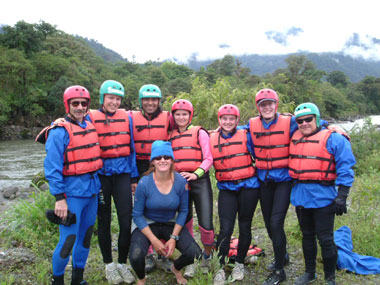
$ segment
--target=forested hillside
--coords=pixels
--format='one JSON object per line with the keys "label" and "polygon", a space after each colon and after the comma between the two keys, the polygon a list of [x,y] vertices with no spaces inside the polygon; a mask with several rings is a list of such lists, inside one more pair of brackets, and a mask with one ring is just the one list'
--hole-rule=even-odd
{"label": "forested hillside", "polygon": [[362,114],[378,114],[380,110],[380,79],[376,76],[366,76],[358,82],[351,81],[345,72],[332,70],[328,72],[322,71],[306,55],[290,55],[284,59],[286,65],[262,76],[252,75],[256,72],[244,66],[241,59],[228,55],[221,59],[212,62],[196,71],[187,66],[169,62],[149,62],[138,64],[122,60],[117,62],[106,61],[95,53],[86,40],[68,34],[45,22],[31,24],[21,21],[13,26],[3,26],[0,36],[0,128],[5,125],[18,124],[29,126],[42,126],[49,122],[51,118],[63,115],[62,94],[66,87],[77,84],[87,87],[92,97],[91,108],[98,108],[98,91],[102,82],[108,79],[120,81],[126,88],[126,98],[122,104],[123,108],[132,109],[138,107],[137,93],[142,84],[151,83],[156,84],[161,88],[165,98],[164,107],[168,108],[172,100],[176,97],[189,98],[195,106],[195,123],[201,122],[206,128],[214,128],[217,123],[216,116],[218,107],[225,103],[234,103],[240,107],[242,115],[242,123],[255,114],[254,95],[260,88],[269,87],[278,91],[282,102],[281,111],[293,112],[295,105],[305,101],[312,101],[318,104],[325,118],[346,118]]}

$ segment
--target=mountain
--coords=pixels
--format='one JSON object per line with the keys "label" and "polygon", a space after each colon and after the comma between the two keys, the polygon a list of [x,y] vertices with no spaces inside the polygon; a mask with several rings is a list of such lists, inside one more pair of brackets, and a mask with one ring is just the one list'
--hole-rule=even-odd
{"label": "mountain", "polygon": [[[286,58],[292,55],[304,55],[315,64],[317,69],[322,70],[328,73],[337,70],[344,72],[349,77],[352,82],[357,82],[361,80],[366,76],[380,77],[380,61],[372,61],[359,58],[355,58],[341,53],[298,53],[283,55],[257,55],[257,54],[238,56],[234,57],[241,62],[243,66],[249,68],[252,74],[260,76],[264,75],[267,73],[271,73],[280,68],[287,68]],[[203,61],[190,60],[187,65],[194,70],[199,70],[202,66],[206,67],[217,59]]]}
{"label": "mountain", "polygon": [[[322,70],[328,73],[338,70],[343,72],[349,77],[352,82],[357,82],[361,80],[366,76],[380,77],[380,61],[367,60],[360,58],[356,58],[346,55],[341,52],[311,53],[304,52],[300,53],[296,53],[283,55],[260,55],[256,54],[237,56],[234,57],[241,62],[243,66],[249,68],[254,75],[262,76],[268,73],[272,73],[278,69],[287,67],[286,59],[291,55],[304,55],[315,64],[317,69]],[[94,40],[76,36],[86,41],[92,50],[106,61],[113,62],[124,61],[124,62],[128,61],[119,54],[112,50],[103,46],[102,44]],[[193,58],[184,64],[197,71],[202,67],[206,67],[218,59],[214,59],[199,61]]]}
{"label": "mountain", "polygon": [[100,43],[95,40],[81,37],[81,36],[76,35],[76,37],[86,41],[90,48],[94,51],[96,55],[102,58],[106,61],[108,61],[114,63],[121,61],[128,61],[121,56],[121,55],[110,49],[105,47]]}

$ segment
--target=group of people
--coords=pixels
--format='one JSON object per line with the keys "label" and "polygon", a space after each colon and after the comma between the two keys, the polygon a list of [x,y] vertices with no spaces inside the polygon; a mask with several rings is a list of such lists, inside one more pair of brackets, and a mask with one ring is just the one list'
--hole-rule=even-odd
{"label": "group of people", "polygon": [[[194,260],[199,259],[202,272],[208,273],[214,246],[222,268],[214,274],[214,285],[224,284],[226,280],[225,263],[235,262],[231,277],[236,280],[244,280],[244,262],[252,239],[251,226],[254,213],[259,200],[267,231],[273,245],[274,261],[269,267],[271,273],[263,284],[278,284],[286,280],[284,266],[289,263],[284,223],[290,202],[295,206],[303,238],[302,242],[305,261],[305,273],[296,280],[296,284],[306,284],[316,279],[317,236],[321,247],[326,283],[335,285],[335,269],[337,252],[333,237],[334,217],[346,212],[346,200],[354,179],[353,167],[355,163],[349,140],[321,120],[318,107],[312,103],[300,104],[293,115],[278,113],[279,97],[273,89],[262,89],[254,96],[259,115],[250,119],[247,125],[239,126],[240,114],[238,107],[231,104],[220,106],[218,114],[219,129],[210,132],[201,127],[192,125],[194,109],[190,101],[181,99],[174,102],[170,112],[163,111],[160,106],[162,95],[158,86],[151,84],[143,85],[139,92],[140,111],[128,111],[119,108],[124,94],[124,87],[118,81],[108,80],[100,86],[100,109],[89,110],[90,95],[86,88],[74,85],[66,89],[63,95],[66,116],[45,129],[40,135],[46,142],[45,176],[49,182],[50,190],[56,199],[55,214],[65,220],[69,212],[76,214],[76,223],[59,226],[60,238],[53,255],[53,284],[64,284],[65,269],[72,251],[72,284],[88,284],[82,279],[89,251],[93,227],[98,216],[98,241],[105,265],[106,278],[110,284],[133,283],[135,279],[131,266],[137,277],[137,284],[146,284],[146,275],[159,260],[166,270],[174,274],[178,284],[187,284],[186,278],[194,277]],[[209,170],[213,165],[219,191],[218,206],[220,229],[215,242],[213,219],[213,197]],[[112,256],[111,210],[112,199],[115,205],[119,224],[118,261],[114,262]],[[238,217],[239,237],[237,255],[229,261],[228,254],[236,217]],[[193,226],[193,206],[195,206],[203,251],[194,239]],[[182,254],[171,263],[170,259],[176,247]],[[154,250],[158,256],[156,261],[153,254]],[[129,256],[131,267],[126,264]]]}

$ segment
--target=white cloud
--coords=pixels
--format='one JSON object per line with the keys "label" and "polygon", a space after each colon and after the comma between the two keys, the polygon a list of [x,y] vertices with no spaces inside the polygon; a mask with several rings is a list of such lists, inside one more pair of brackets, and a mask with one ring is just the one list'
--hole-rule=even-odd
{"label": "white cloud", "polygon": [[[341,51],[353,33],[371,37],[380,38],[376,1],[362,0],[360,4],[337,0],[333,1],[329,0],[312,1],[292,0],[285,1],[277,0],[258,1],[240,0],[229,1],[223,0],[159,0],[123,1],[119,0],[99,1],[79,1],[67,0],[63,2],[40,0],[12,0],[2,4],[0,15],[0,24],[14,25],[17,21],[24,20],[30,23],[37,23],[40,19],[57,26],[57,28],[67,33],[94,39],[130,60],[134,54],[136,61],[141,62],[160,59],[173,58],[184,60],[194,53],[198,53],[198,59],[217,58],[228,54],[281,54],[305,50],[316,52]],[[285,33],[294,27],[299,28],[304,32],[286,38],[287,45],[283,46],[268,39],[265,33],[269,31]],[[363,51],[353,47],[345,50],[351,53],[358,53],[364,56],[379,54],[378,45],[373,45],[373,50]],[[227,44],[229,48],[221,48],[220,44]]]}

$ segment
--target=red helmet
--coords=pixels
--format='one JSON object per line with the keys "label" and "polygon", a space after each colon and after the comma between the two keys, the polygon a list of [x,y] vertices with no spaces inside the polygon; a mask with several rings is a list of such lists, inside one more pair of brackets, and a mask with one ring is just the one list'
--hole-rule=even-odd
{"label": "red helmet", "polygon": [[69,107],[69,100],[75,98],[87,98],[90,104],[90,95],[88,90],[84,87],[77,85],[74,86],[71,86],[67,88],[64,92],[63,96],[63,100],[65,108],[66,113],[69,113],[70,108]]}
{"label": "red helmet", "polygon": [[183,99],[178,99],[180,100],[176,100],[172,105],[171,111],[173,115],[176,110],[185,110],[190,112],[189,124],[192,120],[194,109],[192,104],[189,100]]}
{"label": "red helmet", "polygon": [[240,112],[237,106],[236,106],[232,104],[225,104],[220,107],[218,111],[218,121],[220,126],[221,124],[220,120],[221,116],[226,115],[235,115],[237,118],[236,126],[239,123],[240,119]]}
{"label": "red helmet", "polygon": [[274,101],[276,105],[275,107],[275,111],[277,112],[278,106],[279,101],[277,93],[274,90],[270,89],[260,89],[262,90],[258,91],[255,97],[256,106],[258,111],[259,111],[259,105],[260,101],[264,101],[268,100],[270,101]]}

